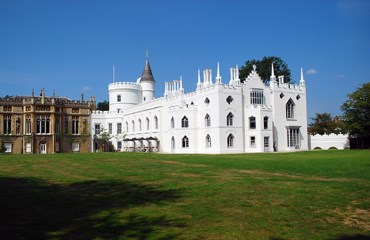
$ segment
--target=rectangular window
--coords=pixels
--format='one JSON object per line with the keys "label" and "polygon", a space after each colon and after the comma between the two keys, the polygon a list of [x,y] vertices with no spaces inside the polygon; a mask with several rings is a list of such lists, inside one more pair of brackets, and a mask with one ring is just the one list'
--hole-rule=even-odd
{"label": "rectangular window", "polygon": [[250,129],[256,129],[256,118],[255,117],[251,117],[249,118],[250,122]]}
{"label": "rectangular window", "polygon": [[250,103],[255,105],[259,105],[264,104],[264,96],[263,89],[261,89],[253,88],[250,93]]}
{"label": "rectangular window", "polygon": [[111,134],[112,134],[113,130],[112,132],[112,123],[109,123],[108,126],[108,133]]}
{"label": "rectangular window", "polygon": [[117,150],[121,150],[122,148],[122,143],[123,142],[119,141],[117,143]]}
{"label": "rectangular window", "polygon": [[29,116],[26,117],[25,128],[25,133],[26,135],[30,135],[31,133],[31,117]]}
{"label": "rectangular window", "polygon": [[72,134],[78,134],[79,132],[79,120],[77,116],[73,116],[75,117],[72,117]]}
{"label": "rectangular window", "polygon": [[6,134],[11,134],[11,115],[4,115],[3,124],[3,133]]}
{"label": "rectangular window", "polygon": [[95,135],[99,135],[100,133],[100,124],[95,124],[95,129],[94,127],[95,131]]}
{"label": "rectangular window", "polygon": [[264,137],[264,147],[267,148],[269,147],[269,137]]}
{"label": "rectangular window", "polygon": [[80,146],[79,142],[73,142],[72,145],[72,150],[73,152],[77,152],[80,151]]}
{"label": "rectangular window", "polygon": [[37,115],[36,118],[36,133],[39,134],[50,134],[50,116],[46,115]]}
{"label": "rectangular window", "polygon": [[299,133],[299,128],[288,128],[287,131],[287,143],[288,147],[294,147],[298,149],[299,149],[300,135],[299,137],[300,131]]}
{"label": "rectangular window", "polygon": [[31,143],[26,143],[26,153],[31,153],[31,149],[32,151],[31,147]]}
{"label": "rectangular window", "polygon": [[268,116],[264,117],[264,129],[268,129],[268,117],[266,117]]}
{"label": "rectangular window", "polygon": [[5,149],[5,153],[12,153],[12,143],[4,143]]}
{"label": "rectangular window", "polygon": [[117,134],[121,134],[122,132],[122,123],[117,123]]}
{"label": "rectangular window", "polygon": [[256,141],[255,136],[251,136],[250,139],[250,147],[253,147],[253,149],[256,145]]}

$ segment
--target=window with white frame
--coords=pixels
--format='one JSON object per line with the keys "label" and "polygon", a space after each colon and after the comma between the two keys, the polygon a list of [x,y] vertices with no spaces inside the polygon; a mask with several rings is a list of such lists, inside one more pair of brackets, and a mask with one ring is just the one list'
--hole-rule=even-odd
{"label": "window with white frame", "polygon": [[26,116],[25,127],[25,133],[26,135],[30,135],[32,131],[31,122],[31,116],[29,115]]}
{"label": "window with white frame", "polygon": [[122,148],[122,141],[117,141],[117,150],[121,150]]}
{"label": "window with white frame", "polygon": [[121,95],[117,95],[117,102],[121,102]]}
{"label": "window with white frame", "polygon": [[185,115],[182,119],[182,128],[188,128],[189,126],[189,122],[187,117]]}
{"label": "window with white frame", "polygon": [[139,129],[139,131],[142,131],[142,122],[140,118],[138,121]]}
{"label": "window with white frame", "polygon": [[205,139],[205,144],[206,148],[210,148],[211,146],[211,138],[209,134],[208,133]]}
{"label": "window with white frame", "polygon": [[97,125],[96,123],[94,127],[95,133],[95,135],[99,135],[100,133],[100,125],[98,122]]}
{"label": "window with white frame", "polygon": [[132,131],[135,132],[135,123],[133,119],[132,122]]}
{"label": "window with white frame", "polygon": [[127,121],[126,120],[125,126],[126,124],[126,132],[130,131],[129,130],[129,125]]}
{"label": "window with white frame", "polygon": [[250,103],[256,105],[260,105],[264,104],[264,96],[263,89],[261,89],[253,88],[252,90],[251,88],[250,97]]}
{"label": "window with white frame", "polygon": [[256,129],[256,119],[253,115],[252,117],[249,117],[249,128],[252,129]]}
{"label": "window with white frame", "polygon": [[232,103],[234,99],[233,98],[232,96],[228,96],[226,100],[227,103],[230,104]]}
{"label": "window with white frame", "polygon": [[78,134],[79,132],[79,120],[78,116],[73,116],[72,119],[72,134]]}
{"label": "window with white frame", "polygon": [[230,112],[227,116],[227,126],[233,126],[233,121],[234,115]]}
{"label": "window with white frame", "polygon": [[150,123],[149,118],[146,118],[146,130],[149,131],[150,129]]}
{"label": "window with white frame", "polygon": [[117,123],[117,134],[121,134],[122,132],[122,123]]}
{"label": "window with white frame", "polygon": [[290,127],[288,128],[287,129],[287,145],[288,147],[292,147],[299,148],[300,138],[300,132],[298,127]]}
{"label": "window with white frame", "polygon": [[175,122],[173,116],[171,119],[171,128],[174,128],[175,126]]}
{"label": "window with white frame", "polygon": [[12,153],[12,143],[4,143],[5,151],[5,153]]}
{"label": "window with white frame", "polygon": [[189,140],[187,136],[184,136],[182,140],[182,147],[184,148],[188,148],[189,146]]}
{"label": "window with white frame", "polygon": [[264,118],[264,129],[268,129],[268,119],[269,119],[266,115]]}
{"label": "window with white frame", "polygon": [[4,115],[3,122],[3,133],[6,134],[11,134],[11,128],[12,124],[11,115]]}
{"label": "window with white frame", "polygon": [[206,114],[205,119],[205,125],[206,127],[210,127],[211,125],[211,119],[209,115],[210,114]]}
{"label": "window with white frame", "polygon": [[80,143],[78,142],[73,142],[72,145],[72,150],[73,152],[77,152],[80,151]]}
{"label": "window with white frame", "polygon": [[50,116],[48,115],[37,115],[36,118],[36,133],[39,134],[50,134]]}
{"label": "window with white frame", "polygon": [[108,134],[112,134],[113,132],[113,130],[112,123],[108,123]]}
{"label": "window with white frame", "polygon": [[286,118],[289,119],[294,119],[294,111],[295,105],[292,99],[290,98],[287,103],[286,106]]}
{"label": "window with white frame", "polygon": [[227,147],[229,148],[234,146],[234,138],[233,134],[229,134],[227,138]]}
{"label": "window with white frame", "polygon": [[269,147],[269,137],[264,137],[264,147],[267,148]]}
{"label": "window with white frame", "polygon": [[31,151],[31,143],[26,143],[26,153],[31,153],[32,149]]}
{"label": "window with white frame", "polygon": [[255,146],[256,148],[256,137],[255,136],[251,136],[250,139],[250,147],[254,148]]}

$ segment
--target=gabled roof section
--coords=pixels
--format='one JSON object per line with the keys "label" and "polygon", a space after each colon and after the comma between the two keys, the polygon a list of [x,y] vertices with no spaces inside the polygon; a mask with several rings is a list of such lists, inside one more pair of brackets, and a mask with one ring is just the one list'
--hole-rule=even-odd
{"label": "gabled roof section", "polygon": [[155,82],[155,80],[152,73],[148,58],[148,54],[147,53],[146,61],[143,72],[141,77],[140,82],[143,81],[151,81]]}

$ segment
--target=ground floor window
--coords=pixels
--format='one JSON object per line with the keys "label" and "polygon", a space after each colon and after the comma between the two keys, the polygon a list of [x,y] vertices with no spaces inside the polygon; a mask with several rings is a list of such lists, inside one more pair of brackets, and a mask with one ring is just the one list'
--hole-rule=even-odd
{"label": "ground floor window", "polygon": [[287,146],[290,147],[294,147],[299,148],[299,142],[300,140],[299,133],[300,135],[299,128],[287,128]]}
{"label": "ground floor window", "polygon": [[264,147],[267,148],[269,147],[269,137],[264,137]]}
{"label": "ground floor window", "polygon": [[189,146],[189,140],[187,136],[184,136],[182,140],[182,147],[184,148],[188,148]]}
{"label": "ground floor window", "polygon": [[175,149],[175,139],[173,136],[171,139],[171,149]]}
{"label": "ground floor window", "polygon": [[229,148],[234,146],[233,141],[234,143],[234,138],[233,134],[229,134],[227,138],[227,147]]}
{"label": "ground floor window", "polygon": [[206,144],[206,148],[210,148],[211,146],[211,138],[209,134],[206,136],[205,142]]}
{"label": "ground floor window", "polygon": [[31,143],[26,143],[26,153],[31,153],[32,151],[31,147]]}
{"label": "ground floor window", "polygon": [[78,142],[73,142],[72,145],[72,150],[73,152],[77,152],[80,151],[80,143]]}
{"label": "ground floor window", "polygon": [[117,150],[121,150],[122,148],[122,143],[123,142],[119,141],[117,143]]}
{"label": "ground floor window", "polygon": [[254,147],[252,148],[256,147],[256,137],[255,136],[251,136],[250,139],[250,147]]}
{"label": "ground floor window", "polygon": [[12,153],[12,143],[4,143],[5,151],[5,153]]}

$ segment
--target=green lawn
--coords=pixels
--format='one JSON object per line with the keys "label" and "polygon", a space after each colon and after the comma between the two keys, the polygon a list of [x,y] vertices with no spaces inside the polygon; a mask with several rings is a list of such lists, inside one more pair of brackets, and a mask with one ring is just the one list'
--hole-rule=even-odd
{"label": "green lawn", "polygon": [[0,239],[257,239],[281,240],[286,239],[370,239],[370,151],[338,150],[305,152],[228,155],[173,155],[141,153],[56,154],[52,155],[0,155]]}

